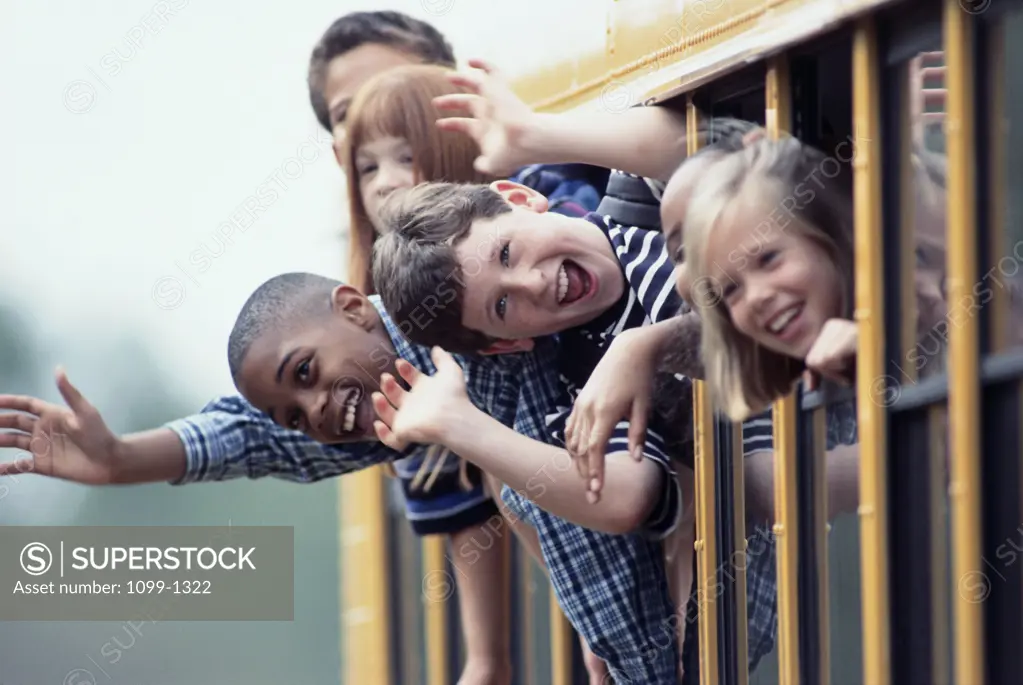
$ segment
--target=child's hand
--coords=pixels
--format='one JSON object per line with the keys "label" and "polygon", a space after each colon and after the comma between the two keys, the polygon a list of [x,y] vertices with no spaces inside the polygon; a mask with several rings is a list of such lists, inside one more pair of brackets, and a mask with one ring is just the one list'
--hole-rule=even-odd
{"label": "child's hand", "polygon": [[69,408],[56,405],[28,396],[0,395],[0,409],[22,412],[0,414],[0,428],[13,431],[0,433],[0,448],[8,447],[30,452],[31,457],[0,464],[0,476],[34,473],[86,484],[106,484],[114,482],[122,443],[109,429],[98,412],[69,381],[64,371],[57,371],[57,385]]}
{"label": "child's hand", "polygon": [[374,429],[379,439],[390,448],[401,451],[413,443],[443,444],[447,429],[466,407],[471,407],[466,391],[462,370],[450,355],[438,347],[434,347],[430,353],[438,371],[432,376],[424,374],[403,359],[396,360],[396,368],[400,376],[408,383],[410,390],[403,389],[389,372],[381,375],[381,392],[374,392],[372,400],[379,419],[374,422]]}
{"label": "child's hand", "polygon": [[652,388],[658,353],[657,338],[650,336],[651,330],[635,329],[621,333],[611,344],[576,400],[565,429],[566,447],[576,464],[581,477],[589,479],[590,501],[596,502],[603,484],[606,446],[616,425],[623,419],[629,419],[629,452],[637,461],[642,459],[648,413],[652,397]]}
{"label": "child's hand", "polygon": [[528,164],[535,162],[528,144],[529,134],[537,124],[540,117],[514,93],[504,77],[492,66],[481,60],[470,60],[469,65],[481,70],[482,74],[451,73],[448,78],[456,86],[467,88],[471,93],[446,95],[435,98],[434,103],[441,111],[469,113],[470,117],[450,117],[437,120],[437,126],[444,130],[461,132],[473,137],[482,152],[473,165],[479,172],[493,176],[503,177]]}
{"label": "child's hand", "polygon": [[807,370],[803,378],[808,390],[815,390],[819,385],[821,377],[827,378],[848,386],[855,380],[857,345],[857,324],[853,321],[835,318],[826,322],[806,357]]}

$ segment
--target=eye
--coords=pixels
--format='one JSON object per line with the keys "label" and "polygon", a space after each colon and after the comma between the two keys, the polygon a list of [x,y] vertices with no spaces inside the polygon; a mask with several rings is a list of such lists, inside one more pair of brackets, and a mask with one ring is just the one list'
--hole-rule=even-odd
{"label": "eye", "polygon": [[309,382],[311,375],[311,359],[307,359],[296,365],[294,374],[297,382],[305,384]]}
{"label": "eye", "polygon": [[498,299],[498,300],[495,304],[495,312],[499,319],[504,320],[507,306],[507,296],[505,295]]}
{"label": "eye", "polygon": [[357,166],[357,171],[360,176],[366,176],[376,171],[377,169],[377,165],[373,163],[367,163]]}
{"label": "eye", "polygon": [[333,126],[344,124],[346,119],[347,113],[347,105],[345,105],[340,107],[335,111],[334,115],[334,119]]}
{"label": "eye", "polygon": [[501,250],[499,258],[500,258],[501,264],[507,267],[509,262],[510,248],[510,243],[505,243]]}
{"label": "eye", "polygon": [[766,266],[770,264],[774,261],[778,254],[778,250],[765,250],[763,254],[760,257],[759,262],[760,266]]}
{"label": "eye", "polygon": [[398,159],[401,164],[412,165],[414,160],[411,151],[407,151],[399,154]]}
{"label": "eye", "polygon": [[292,430],[301,431],[303,428],[303,416],[301,410],[295,409],[288,413],[285,420],[286,427]]}

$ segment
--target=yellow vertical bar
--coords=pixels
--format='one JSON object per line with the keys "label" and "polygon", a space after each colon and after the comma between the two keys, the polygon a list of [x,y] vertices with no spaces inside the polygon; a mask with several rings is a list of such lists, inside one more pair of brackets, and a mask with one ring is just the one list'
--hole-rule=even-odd
{"label": "yellow vertical bar", "polygon": [[553,589],[550,589],[550,619],[552,663],[552,685],[572,685],[572,629],[570,624],[561,609]]}
{"label": "yellow vertical bar", "polygon": [[[948,296],[951,303],[966,302],[977,279],[977,228],[975,218],[973,88],[973,32],[972,15],[964,11],[957,0],[946,0],[944,8],[944,39],[948,89],[946,130],[948,158],[947,210],[948,214]],[[968,577],[978,577],[981,572],[980,477],[979,404],[979,328],[977,316],[966,316],[949,329],[949,405],[952,461],[950,491],[953,530],[954,568],[956,582]],[[956,683],[984,684],[982,605],[956,592],[953,633]]]}
{"label": "yellow vertical bar", "polygon": [[816,547],[818,556],[816,560],[819,592],[819,635],[820,655],[819,662],[821,670],[818,679],[821,685],[830,685],[830,622],[829,603],[830,587],[829,576],[828,531],[830,527],[827,521],[828,504],[827,493],[827,469],[826,440],[827,434],[826,407],[821,407],[813,413],[814,446],[813,457],[819,465],[815,472],[814,494],[816,511],[820,512],[820,516],[814,523],[814,531],[817,541]]}
{"label": "yellow vertical bar", "polygon": [[744,455],[741,423],[732,423],[732,463],[733,491],[731,495],[733,503],[734,537],[735,552],[743,552],[742,558],[734,554],[733,559],[743,559],[743,564],[733,564],[732,570],[736,579],[736,594],[737,652],[734,657],[739,667],[737,685],[747,685],[749,679],[747,593],[747,576],[748,560],[745,555],[747,548],[745,520],[746,522],[744,472]]}
{"label": "yellow vertical bar", "polygon": [[883,287],[882,272],[881,167],[879,58],[874,17],[864,17],[856,27],[853,51],[853,125],[856,147],[854,161],[854,237],[856,318],[859,328],[857,362],[857,402],[860,448],[860,503],[864,670],[864,682],[874,685],[890,685],[889,595],[887,541],[886,446],[886,411],[879,400],[877,383],[885,383]]}
{"label": "yellow vertical bar", "polygon": [[[427,685],[448,685],[451,681],[449,672],[448,653],[449,649],[448,640],[448,597],[449,593],[445,592],[436,597],[431,597],[424,593],[423,598],[425,605],[427,668]],[[424,578],[447,578],[445,551],[445,537],[437,535],[425,536],[422,541],[423,561]],[[450,577],[451,588],[455,588],[455,579]]]}
{"label": "yellow vertical bar", "polygon": [[384,484],[382,467],[375,467],[344,476],[339,483],[341,529],[341,560],[343,587],[342,613],[343,621],[344,682],[393,685],[390,642],[390,609],[387,590],[390,568],[387,549],[387,534]]}
{"label": "yellow vertical bar", "polygon": [[[789,395],[775,402],[773,410],[774,442],[775,533],[778,571],[778,639],[779,681],[788,685],[799,685],[798,598],[797,588],[798,558],[798,543],[795,457],[796,453],[796,419],[798,408],[794,394]],[[790,85],[788,63],[785,55],[780,55],[769,62],[766,80],[766,123],[769,135],[776,138],[791,127]]]}
{"label": "yellow vertical bar", "polygon": [[[717,628],[716,527],[713,460],[715,455],[713,434],[713,411],[708,391],[703,381],[695,381],[694,386],[694,466],[697,534],[694,547],[697,555],[697,584],[700,679],[702,685],[717,685],[719,669],[717,644],[718,632]],[[690,94],[687,103],[687,142],[688,154],[694,154],[699,148],[698,132],[699,114]]]}

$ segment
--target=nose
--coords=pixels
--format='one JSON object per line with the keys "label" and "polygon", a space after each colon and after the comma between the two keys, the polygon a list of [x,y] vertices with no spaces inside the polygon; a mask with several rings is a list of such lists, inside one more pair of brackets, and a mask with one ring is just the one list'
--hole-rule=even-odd
{"label": "nose", "polygon": [[300,407],[307,418],[307,422],[310,428],[319,431],[324,428],[323,424],[328,418],[328,409],[330,402],[330,393],[321,391],[309,390],[299,400]]}
{"label": "nose", "polygon": [[410,187],[412,179],[407,170],[396,164],[386,162],[382,162],[377,172],[375,193],[381,200],[385,199],[396,190],[405,187]]}
{"label": "nose", "polygon": [[509,290],[533,299],[541,299],[548,290],[548,280],[541,270],[537,269],[524,269],[518,271],[513,277],[513,281]]}
{"label": "nose", "polygon": [[745,296],[748,305],[754,312],[759,314],[767,311],[774,298],[774,290],[761,279],[755,277],[753,278],[747,278],[744,284]]}

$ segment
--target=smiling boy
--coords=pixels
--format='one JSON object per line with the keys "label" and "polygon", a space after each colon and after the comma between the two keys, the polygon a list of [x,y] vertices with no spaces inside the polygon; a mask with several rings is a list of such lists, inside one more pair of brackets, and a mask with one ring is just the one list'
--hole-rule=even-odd
{"label": "smiling boy", "polygon": [[[682,502],[675,467],[679,462],[691,468],[691,422],[655,413],[613,425],[601,447],[607,454],[599,502],[584,479],[559,479],[547,486],[555,495],[536,498],[524,487],[540,467],[564,454],[565,427],[576,397],[615,338],[643,328],[671,334],[685,306],[675,290],[674,270],[659,231],[619,225],[609,216],[564,217],[548,213],[545,198],[530,189],[506,180],[488,185],[426,184],[395,196],[384,211],[392,231],[376,244],[374,264],[384,305],[396,322],[416,321],[406,332],[413,341],[461,352],[492,353],[531,350],[539,337],[557,334],[561,345],[558,363],[560,394],[546,417],[551,445],[515,436],[444,392],[457,394],[457,382],[418,390],[418,404],[394,386],[387,399],[410,402],[395,413],[384,403],[375,405],[385,422],[377,429],[381,439],[396,447],[415,434],[441,443],[505,482],[504,499],[515,510],[530,500],[543,510],[579,525],[613,534],[637,534],[661,541],[676,527]],[[773,546],[751,560],[749,579],[751,669],[770,648],[774,639],[754,640],[753,636],[772,635],[775,601],[772,564]],[[771,419],[759,416],[742,426],[746,456],[773,448]],[[657,384],[683,403],[689,394],[685,379],[672,375]],[[628,455],[633,423],[643,423],[636,453]],[[569,567],[574,561],[554,549],[550,554]],[[541,543],[552,547],[542,527],[537,525]]]}

